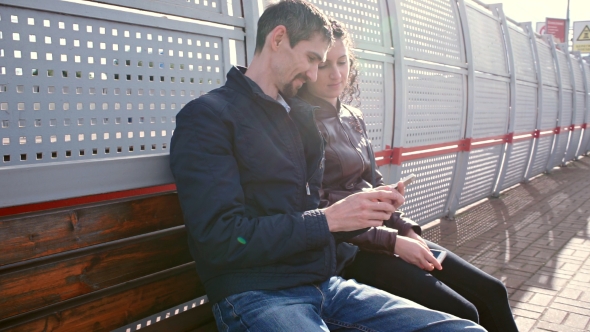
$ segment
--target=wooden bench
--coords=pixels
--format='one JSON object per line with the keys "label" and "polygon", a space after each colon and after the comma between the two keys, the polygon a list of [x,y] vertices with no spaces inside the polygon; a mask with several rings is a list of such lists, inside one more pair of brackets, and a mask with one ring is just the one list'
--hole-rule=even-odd
{"label": "wooden bench", "polygon": [[[125,331],[134,331],[139,327],[144,331],[216,331],[210,304],[201,302],[169,312],[165,311],[206,295],[196,273],[194,263],[189,252],[180,207],[175,192],[130,198],[32,213],[0,217],[0,331],[109,331],[123,327]],[[125,328],[130,324],[153,315],[152,319],[136,326]]]}

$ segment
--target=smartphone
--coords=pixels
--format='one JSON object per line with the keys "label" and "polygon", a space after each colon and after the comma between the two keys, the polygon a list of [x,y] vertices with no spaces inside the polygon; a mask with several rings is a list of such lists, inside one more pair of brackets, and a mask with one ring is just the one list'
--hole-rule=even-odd
{"label": "smartphone", "polygon": [[442,264],[443,261],[446,257],[446,251],[438,250],[434,249],[430,249],[431,252],[437,260],[438,262]]}
{"label": "smartphone", "polygon": [[[400,180],[404,185],[405,186],[413,182],[416,177],[417,176],[413,173],[405,177]],[[396,183],[392,185],[391,184],[392,189],[397,189],[397,183]]]}

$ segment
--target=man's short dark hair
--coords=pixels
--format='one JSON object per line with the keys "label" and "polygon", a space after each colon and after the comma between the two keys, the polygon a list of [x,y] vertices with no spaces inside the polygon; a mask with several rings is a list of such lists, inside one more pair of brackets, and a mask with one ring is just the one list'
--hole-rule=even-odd
{"label": "man's short dark hair", "polygon": [[263,49],[266,38],[271,31],[277,26],[282,25],[286,27],[287,33],[290,43],[291,48],[295,46],[299,41],[311,39],[314,34],[318,33],[324,37],[331,45],[333,41],[333,37],[329,18],[325,15],[315,6],[303,0],[282,0],[279,2],[268,6],[258,21],[258,27],[256,39],[256,46],[255,53],[259,53]]}

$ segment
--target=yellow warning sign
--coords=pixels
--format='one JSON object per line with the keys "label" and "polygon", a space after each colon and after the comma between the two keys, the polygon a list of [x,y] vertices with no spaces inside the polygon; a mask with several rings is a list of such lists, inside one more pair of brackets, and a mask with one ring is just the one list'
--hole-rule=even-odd
{"label": "yellow warning sign", "polygon": [[586,25],[583,29],[582,31],[576,40],[579,41],[590,41],[590,29],[588,25]]}
{"label": "yellow warning sign", "polygon": [[573,26],[574,30],[573,39],[573,50],[578,51],[585,54],[590,52],[590,21],[580,21],[578,22],[574,22]]}

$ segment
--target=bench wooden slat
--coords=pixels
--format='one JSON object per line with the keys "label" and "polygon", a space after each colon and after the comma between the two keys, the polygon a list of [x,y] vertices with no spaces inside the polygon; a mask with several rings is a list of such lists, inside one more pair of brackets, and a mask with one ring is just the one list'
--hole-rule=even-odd
{"label": "bench wooden slat", "polygon": [[183,224],[182,215],[176,193],[124,201],[104,203],[100,205],[61,210],[27,216],[7,217],[0,219],[0,266],[57,253],[164,229]]}
{"label": "bench wooden slat", "polygon": [[[136,321],[142,318],[162,311],[205,294],[204,289],[198,279],[193,262],[188,264],[129,282],[72,299],[25,314],[17,316],[0,321],[0,330],[21,331],[109,331]],[[213,314],[209,314],[202,320],[209,321]]]}
{"label": "bench wooden slat", "polygon": [[60,259],[44,258],[23,266],[19,266],[11,270],[9,265],[0,269],[0,319],[56,303],[121,283],[187,263],[192,261],[188,249],[184,228],[180,228],[159,232],[154,236],[141,236],[136,239],[121,240],[116,243],[84,248],[69,252]]}

